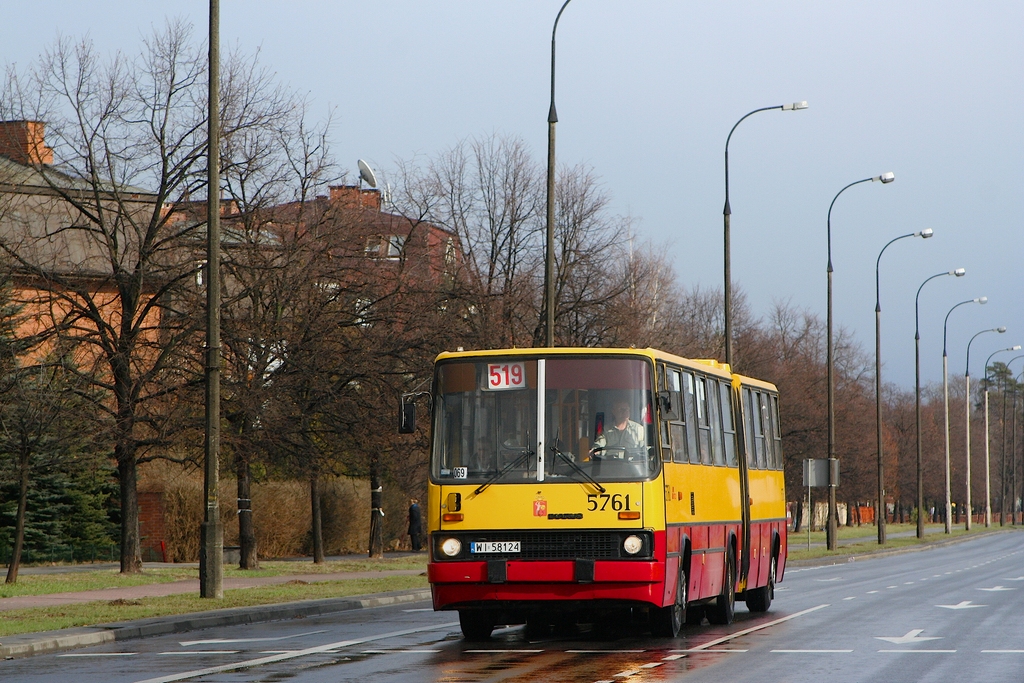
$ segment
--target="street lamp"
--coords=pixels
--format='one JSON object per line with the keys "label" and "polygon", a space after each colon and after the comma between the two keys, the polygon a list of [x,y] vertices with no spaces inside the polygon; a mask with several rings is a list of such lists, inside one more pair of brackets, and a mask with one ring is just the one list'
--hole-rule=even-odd
{"label": "street lamp", "polygon": [[987,304],[987,297],[981,297],[961,302],[955,305],[948,311],[944,320],[943,333],[943,381],[944,403],[945,471],[945,533],[951,533],[951,516],[952,512],[951,503],[950,478],[950,441],[949,418],[948,381],[947,332],[947,327],[949,316],[953,311],[960,306],[972,303]]}
{"label": "street lamp", "polygon": [[558,23],[562,13],[571,0],[565,0],[556,17],[552,31],[551,50],[551,72],[550,101],[548,117],[548,152],[546,214],[545,290],[545,298],[546,316],[545,331],[546,347],[554,347],[555,295],[554,260],[554,195],[555,173],[555,125],[558,121],[555,104],[555,35]]}
{"label": "street lamp", "polygon": [[898,240],[911,237],[929,238],[933,236],[933,231],[930,227],[921,231],[900,236],[891,240],[882,248],[876,260],[876,305],[875,310],[876,364],[876,430],[878,465],[878,500],[876,514],[876,519],[878,538],[878,543],[883,545],[886,541],[886,518],[883,455],[883,441],[881,407],[881,366],[880,355],[881,351],[880,330],[881,311],[880,304],[880,286],[879,269],[881,256],[889,246]]}
{"label": "street lamp", "polygon": [[827,455],[829,462],[829,511],[827,529],[827,550],[837,549],[837,509],[834,477],[832,463],[835,459],[834,369],[833,344],[832,288],[833,270],[831,251],[831,211],[838,197],[846,190],[855,185],[866,182],[879,182],[886,184],[893,182],[895,178],[893,172],[886,172],[880,175],[855,181],[842,188],[835,196],[830,204],[827,219],[827,422]]}
{"label": "street lamp", "polygon": [[731,366],[732,362],[732,330],[731,289],[730,231],[731,209],[729,199],[729,180],[728,149],[732,134],[743,120],[756,113],[770,110],[791,111],[807,110],[808,106],[807,100],[788,104],[765,107],[753,110],[739,119],[729,132],[725,147],[725,203],[723,212],[724,220],[724,325],[725,347],[725,362]]}
{"label": "street lamp", "polygon": [[[999,353],[1021,349],[1020,344],[1015,346],[995,351],[987,358],[984,369],[985,376],[984,403],[985,443],[986,499],[986,527],[991,526],[990,473],[990,446],[988,398],[988,384],[987,377],[989,364],[993,356]],[[1006,331],[1005,327],[996,328],[1001,333]],[[1001,495],[1001,507],[1003,501]],[[1003,517],[1001,508],[1001,518]]]}
{"label": "street lamp", "polygon": [[957,269],[937,274],[925,279],[919,287],[915,299],[915,347],[916,409],[917,461],[917,538],[923,538],[924,530],[923,470],[921,424],[921,397],[920,374],[920,346],[919,323],[919,297],[924,285],[936,278],[944,276],[950,276],[963,277],[966,272],[964,268]]}
{"label": "street lamp", "polygon": [[[1016,485],[1016,396],[1017,392],[1015,378],[1010,369],[1011,364],[1016,360],[1024,357],[1024,355],[1018,355],[1006,362],[1006,366],[1013,393],[1013,402],[1011,412],[1011,446],[1010,453],[1012,472],[1012,485],[1007,487],[1006,441],[1005,422],[1007,383],[1003,384],[1003,416],[1002,475],[1001,498],[1001,526],[1005,525],[1005,502],[1006,494],[1008,487],[1012,496],[1011,501],[1011,525],[1016,525],[1016,501],[1015,497]],[[1021,348],[1017,345],[1017,349]]]}
{"label": "street lamp", "polygon": [[[967,348],[965,372],[966,437],[965,435],[966,451],[966,503],[967,515],[965,529],[970,532],[972,520],[971,481],[971,437],[970,426],[971,422],[969,361],[971,345],[976,338],[982,334],[990,332],[1005,333],[1006,327],[1000,327],[983,330],[975,334],[969,341]],[[986,518],[988,527],[990,520],[990,511]]]}

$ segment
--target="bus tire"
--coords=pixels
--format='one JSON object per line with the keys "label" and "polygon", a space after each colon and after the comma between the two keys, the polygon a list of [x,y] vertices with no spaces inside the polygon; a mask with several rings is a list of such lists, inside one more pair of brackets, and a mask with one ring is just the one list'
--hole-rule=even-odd
{"label": "bus tire", "polygon": [[472,641],[481,641],[489,639],[495,626],[494,619],[489,612],[473,610],[459,610],[459,616],[460,626],[465,640]]}
{"label": "bus tire", "polygon": [[777,559],[773,554],[769,567],[768,584],[765,586],[747,591],[745,601],[748,608],[752,612],[767,612],[771,605],[774,595]]}
{"label": "bus tire", "polygon": [[713,604],[707,606],[705,612],[709,622],[714,625],[726,625],[732,623],[734,614],[735,602],[735,596],[736,566],[734,553],[731,546],[727,552],[724,582],[721,594],[715,600]]}
{"label": "bus tire", "polygon": [[680,571],[677,580],[677,588],[673,605],[650,609],[650,624],[652,635],[657,637],[676,638],[681,630],[683,624],[687,622],[687,601],[688,597],[687,576],[685,571]]}

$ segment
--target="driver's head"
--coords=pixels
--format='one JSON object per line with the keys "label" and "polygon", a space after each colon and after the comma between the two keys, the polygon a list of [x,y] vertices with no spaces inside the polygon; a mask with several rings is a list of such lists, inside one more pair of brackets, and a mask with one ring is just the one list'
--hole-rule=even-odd
{"label": "driver's head", "polygon": [[628,400],[619,398],[612,403],[612,414],[616,424],[620,424],[630,418],[630,408]]}

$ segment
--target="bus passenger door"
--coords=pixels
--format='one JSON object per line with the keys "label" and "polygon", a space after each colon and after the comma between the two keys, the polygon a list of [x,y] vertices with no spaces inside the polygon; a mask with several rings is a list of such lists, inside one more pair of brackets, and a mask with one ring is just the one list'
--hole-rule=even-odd
{"label": "bus passenger door", "polygon": [[748,467],[749,457],[753,444],[749,442],[750,415],[747,403],[750,393],[750,389],[742,388],[736,382],[733,393],[733,412],[735,420],[739,453],[738,458],[740,482],[741,502],[742,535],[738,571],[738,577],[745,583],[747,579],[750,567],[751,529],[751,519],[749,475]]}

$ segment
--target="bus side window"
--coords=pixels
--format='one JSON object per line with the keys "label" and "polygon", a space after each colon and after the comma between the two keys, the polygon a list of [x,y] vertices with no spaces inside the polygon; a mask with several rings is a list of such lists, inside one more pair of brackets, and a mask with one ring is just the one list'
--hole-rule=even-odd
{"label": "bus side window", "polygon": [[767,414],[765,409],[764,394],[761,392],[753,392],[753,413],[752,421],[755,431],[755,442],[757,461],[759,469],[767,469],[770,454],[767,450],[766,436],[765,431]]}
{"label": "bus side window", "polygon": [[743,405],[746,428],[745,432],[746,450],[746,456],[748,469],[757,469],[757,455],[755,423],[759,421],[759,410],[755,410],[756,399],[751,389],[744,387],[742,391],[743,395]]}
{"label": "bus side window", "polygon": [[671,421],[670,425],[674,459],[675,462],[684,463],[688,462],[688,454],[686,430],[687,415],[683,389],[683,378],[681,370],[674,368],[669,368],[667,377],[669,389],[672,393],[672,401],[679,406],[680,421]]}
{"label": "bus side window", "polygon": [[697,446],[697,423],[696,419],[697,403],[695,391],[695,382],[693,374],[689,372],[683,372],[683,379],[684,409],[687,450],[690,464],[700,464],[700,453]]}
{"label": "bus side window", "polygon": [[771,414],[773,427],[772,434],[775,448],[776,468],[780,470],[784,469],[784,465],[782,448],[781,425],[779,415],[779,400],[777,395],[773,394],[771,397]]}
{"label": "bus side window", "polygon": [[710,434],[710,427],[708,411],[707,379],[699,375],[696,379],[696,396],[697,418],[698,446],[700,453],[700,464],[712,465],[712,448]]}
{"label": "bus side window", "polygon": [[737,467],[736,446],[736,434],[732,409],[732,388],[730,384],[723,382],[720,385],[723,435],[726,465],[730,467]]}
{"label": "bus side window", "polygon": [[[670,424],[670,420],[662,420],[660,427],[663,460],[668,461],[672,460],[673,446]],[[665,364],[658,363],[658,388],[659,392],[670,392],[670,400],[674,403],[677,399],[676,395],[671,394],[670,380],[667,375],[671,376],[671,371],[667,372]]]}
{"label": "bus side window", "polygon": [[714,465],[725,466],[721,412],[720,392],[718,380],[709,378],[707,382],[707,399],[708,397],[710,431]]}

